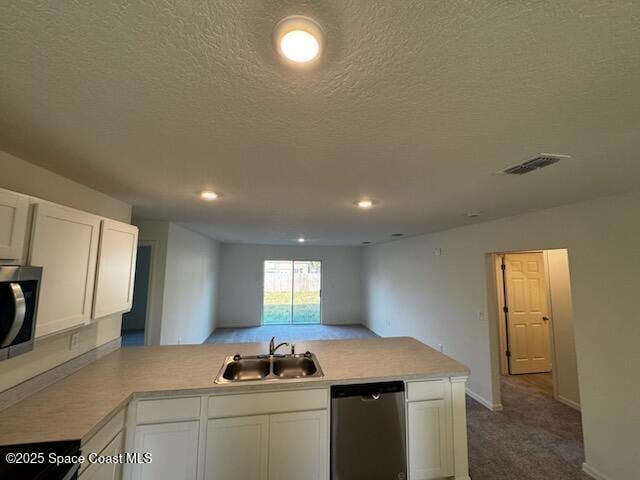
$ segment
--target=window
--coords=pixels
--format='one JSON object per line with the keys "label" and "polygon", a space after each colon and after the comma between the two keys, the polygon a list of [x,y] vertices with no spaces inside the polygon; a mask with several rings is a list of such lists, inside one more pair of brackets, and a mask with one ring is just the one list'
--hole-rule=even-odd
{"label": "window", "polygon": [[316,324],[321,322],[321,261],[266,260],[264,264],[263,325],[290,324]]}

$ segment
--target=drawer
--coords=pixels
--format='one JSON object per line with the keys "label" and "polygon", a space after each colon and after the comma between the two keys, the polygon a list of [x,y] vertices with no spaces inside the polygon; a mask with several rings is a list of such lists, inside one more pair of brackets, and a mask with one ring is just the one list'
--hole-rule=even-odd
{"label": "drawer", "polygon": [[448,398],[450,390],[450,383],[448,379],[441,379],[437,380],[416,382],[409,382],[407,385],[407,401],[436,400]]}
{"label": "drawer", "polygon": [[178,421],[200,418],[200,411],[201,401],[200,397],[190,397],[186,398],[180,398],[149,400],[141,400],[137,402],[136,424],[149,423],[156,423]]}
{"label": "drawer", "polygon": [[208,418],[218,418],[287,412],[328,409],[328,389],[313,389],[309,390],[259,393],[215,396],[209,397],[208,408]]}

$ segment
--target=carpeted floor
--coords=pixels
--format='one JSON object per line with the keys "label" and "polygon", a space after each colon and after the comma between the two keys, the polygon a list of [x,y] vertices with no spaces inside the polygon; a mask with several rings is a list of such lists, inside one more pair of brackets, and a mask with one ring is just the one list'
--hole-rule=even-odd
{"label": "carpeted floor", "polygon": [[285,342],[305,340],[328,340],[362,338],[374,338],[378,336],[362,325],[315,325],[287,325],[238,328],[217,328],[204,343],[239,343],[268,342],[274,335],[279,342]]}
{"label": "carpeted floor", "polygon": [[503,412],[492,412],[467,396],[470,475],[473,480],[589,480],[588,476],[581,471],[584,453],[580,413],[552,399],[551,374],[530,375],[502,377],[502,394]]}

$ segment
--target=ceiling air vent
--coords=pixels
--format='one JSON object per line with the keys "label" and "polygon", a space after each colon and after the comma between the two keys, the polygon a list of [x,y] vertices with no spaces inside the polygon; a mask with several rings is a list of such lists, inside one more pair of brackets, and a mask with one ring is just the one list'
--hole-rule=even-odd
{"label": "ceiling air vent", "polygon": [[543,168],[556,163],[565,158],[570,158],[570,155],[548,154],[542,153],[534,157],[519,164],[509,167],[499,173],[514,175],[521,175],[532,172],[532,171]]}

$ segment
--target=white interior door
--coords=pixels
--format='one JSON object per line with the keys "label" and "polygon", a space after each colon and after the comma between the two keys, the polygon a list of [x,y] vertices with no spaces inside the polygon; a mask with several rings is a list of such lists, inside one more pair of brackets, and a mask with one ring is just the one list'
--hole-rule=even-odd
{"label": "white interior door", "polygon": [[505,288],[509,359],[509,369],[511,374],[539,373],[551,371],[550,345],[549,337],[547,289],[543,253],[537,253],[509,254],[505,255]]}

